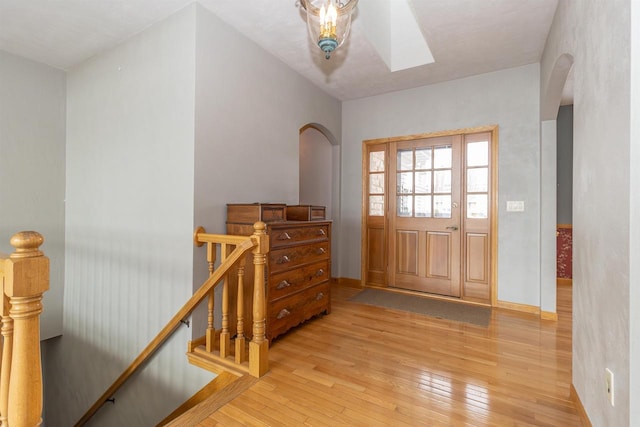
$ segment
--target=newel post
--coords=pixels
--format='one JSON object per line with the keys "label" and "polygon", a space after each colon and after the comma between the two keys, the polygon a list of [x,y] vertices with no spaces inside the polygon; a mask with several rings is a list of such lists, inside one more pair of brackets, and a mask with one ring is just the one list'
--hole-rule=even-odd
{"label": "newel post", "polygon": [[253,250],[254,260],[254,271],[255,269],[253,296],[253,338],[249,345],[249,366],[250,374],[257,378],[263,376],[268,370],[268,351],[269,343],[265,336],[266,314],[265,289],[265,270],[266,256],[269,250],[269,236],[265,233],[266,224],[262,222],[258,222],[254,224],[254,231],[252,238],[257,245]]}
{"label": "newel post", "polygon": [[[2,362],[0,376],[0,426],[6,427],[8,422],[8,407],[11,361],[13,350],[13,321],[9,314],[9,310],[10,306],[8,298],[4,292],[4,284],[2,287],[2,321],[1,332],[3,340],[2,357]],[[0,271],[3,272],[4,260],[0,260],[3,265],[0,266]],[[1,281],[4,277],[4,272],[0,279]]]}
{"label": "newel post", "polygon": [[38,233],[31,231],[16,233],[9,242],[16,249],[5,262],[5,278],[4,291],[9,300],[9,314],[13,321],[13,347],[8,400],[8,421],[10,427],[31,427],[41,425],[43,400],[41,358],[40,349],[40,321],[39,316],[42,311],[42,294],[49,289],[49,261],[39,249],[45,239]]}

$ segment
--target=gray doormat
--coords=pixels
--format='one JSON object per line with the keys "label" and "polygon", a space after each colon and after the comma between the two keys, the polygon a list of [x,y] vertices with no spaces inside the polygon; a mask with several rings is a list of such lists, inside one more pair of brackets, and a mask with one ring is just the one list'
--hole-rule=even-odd
{"label": "gray doormat", "polygon": [[398,310],[411,312],[442,319],[464,322],[483,327],[488,327],[491,315],[491,309],[487,307],[483,307],[427,298],[382,290],[367,288],[350,298],[349,301]]}

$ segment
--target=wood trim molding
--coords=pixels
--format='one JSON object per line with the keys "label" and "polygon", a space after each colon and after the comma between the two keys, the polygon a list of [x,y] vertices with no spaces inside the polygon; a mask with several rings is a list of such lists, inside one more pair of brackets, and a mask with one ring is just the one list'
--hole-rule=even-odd
{"label": "wood trim molding", "polygon": [[444,301],[462,305],[490,308],[492,307],[488,304],[471,300],[465,300],[455,297],[440,295],[405,289],[372,285],[365,285],[364,288],[377,289],[386,291],[392,293],[410,295],[420,298],[433,300]]}
{"label": "wood trim molding", "polygon": [[[360,246],[361,250],[361,271],[360,276],[364,282],[367,280],[367,266],[368,262],[367,255],[367,219],[368,209],[367,205],[368,195],[368,176],[369,160],[367,156],[368,154],[368,143],[362,143],[362,172],[361,181],[362,189],[361,212],[361,242]],[[338,283],[340,283],[340,278],[338,278]]]}
{"label": "wood trim molding", "polygon": [[[211,414],[244,392],[259,381],[258,379],[247,375],[235,379],[229,374],[223,372],[216,377],[210,384],[206,386],[173,413],[174,417],[165,424],[164,420],[157,426],[173,427],[189,425],[196,425],[206,419]],[[223,375],[223,379],[218,385],[215,381]]]}
{"label": "wood trim molding", "polygon": [[361,280],[349,278],[335,278],[334,277],[333,282],[334,283],[341,286],[357,288],[364,288],[364,287]]}
{"label": "wood trim molding", "polygon": [[[366,227],[367,199],[366,187],[368,182],[367,157],[368,147],[399,142],[455,135],[462,135],[486,132],[491,132],[491,175],[490,179],[491,193],[490,243],[490,275],[489,279],[490,293],[490,306],[499,308],[498,293],[498,215],[499,211],[498,192],[498,185],[499,167],[498,162],[499,124],[488,125],[427,133],[372,139],[362,141],[362,190],[361,219],[361,275],[364,287],[367,279]],[[385,239],[388,239],[388,217],[385,213]],[[385,193],[385,208],[389,205],[389,195]],[[538,307],[536,314],[541,313]],[[387,179],[384,185],[389,185]],[[387,281],[390,272],[387,271]],[[518,309],[518,311],[532,311]],[[385,160],[389,161],[388,154]]]}
{"label": "wood trim molding", "polygon": [[522,312],[531,314],[540,315],[540,307],[525,304],[515,303],[504,301],[497,301],[497,307],[503,309]]}
{"label": "wood trim molding", "polygon": [[498,127],[497,123],[494,125],[490,125],[444,131],[440,131],[428,133],[407,135],[401,136],[383,138],[366,140],[362,141],[367,144],[379,144],[392,142],[409,141],[419,139],[447,136],[463,134],[486,132],[495,132]]}
{"label": "wood trim molding", "polygon": [[554,312],[545,311],[541,311],[540,313],[540,317],[542,320],[557,321],[558,319],[558,314]]}
{"label": "wood trim molding", "polygon": [[575,388],[573,382],[570,387],[570,398],[576,407],[576,411],[580,419],[585,427],[592,427],[592,425],[585,409]]}
{"label": "wood trim molding", "polygon": [[572,229],[572,224],[557,224],[557,228],[562,229]]}
{"label": "wood trim molding", "polygon": [[491,237],[490,246],[491,255],[490,278],[490,291],[491,305],[495,307],[498,303],[498,215],[499,211],[498,198],[498,177],[499,173],[498,154],[498,137],[499,127],[496,125],[491,127],[492,136],[491,157],[491,197],[492,195],[491,206],[490,233]]}
{"label": "wood trim molding", "polygon": [[572,279],[570,278],[556,278],[557,285],[565,285],[572,286]]}

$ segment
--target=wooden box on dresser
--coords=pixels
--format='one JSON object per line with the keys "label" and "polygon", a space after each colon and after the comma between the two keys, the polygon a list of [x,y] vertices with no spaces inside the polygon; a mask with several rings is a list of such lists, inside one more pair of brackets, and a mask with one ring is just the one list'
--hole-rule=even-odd
{"label": "wooden box on dresser", "polygon": [[[266,232],[269,236],[269,252],[265,268],[266,336],[270,341],[295,326],[319,314],[330,313],[331,234],[331,221],[293,221],[279,220],[277,215],[263,215],[266,208],[275,205],[257,204],[265,209],[256,209],[256,204],[229,204],[227,208],[227,233],[234,235],[252,235],[254,222],[261,220],[267,224]],[[248,337],[252,337],[252,307],[253,271],[252,256],[248,256],[246,262],[244,284],[244,334]],[[230,282],[229,293],[232,305],[237,303],[237,281],[234,277]],[[233,335],[236,319],[230,319],[229,324]]]}

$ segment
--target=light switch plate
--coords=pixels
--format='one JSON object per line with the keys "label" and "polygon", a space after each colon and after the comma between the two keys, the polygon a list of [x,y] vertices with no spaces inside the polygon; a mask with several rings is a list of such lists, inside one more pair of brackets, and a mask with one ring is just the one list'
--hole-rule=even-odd
{"label": "light switch plate", "polygon": [[507,211],[510,212],[522,212],[525,210],[524,205],[524,201],[507,201]]}

